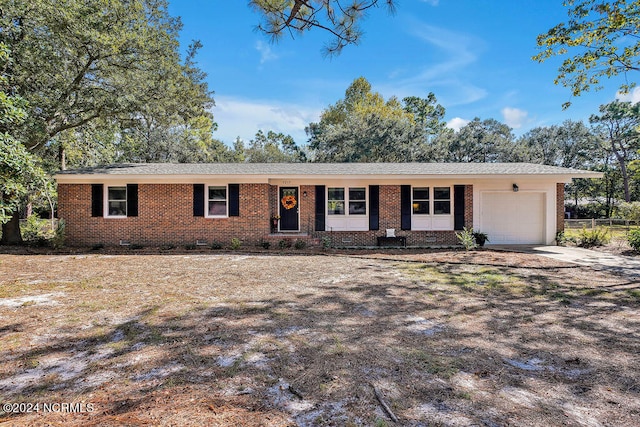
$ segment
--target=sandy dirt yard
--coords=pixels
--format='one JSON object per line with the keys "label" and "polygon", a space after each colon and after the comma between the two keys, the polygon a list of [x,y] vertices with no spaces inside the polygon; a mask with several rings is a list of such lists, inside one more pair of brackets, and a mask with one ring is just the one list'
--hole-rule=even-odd
{"label": "sandy dirt yard", "polygon": [[296,426],[640,426],[640,285],[612,275],[531,255],[485,251],[469,252],[449,251],[426,253],[404,251],[309,254],[243,253],[0,255],[0,425],[103,426]]}

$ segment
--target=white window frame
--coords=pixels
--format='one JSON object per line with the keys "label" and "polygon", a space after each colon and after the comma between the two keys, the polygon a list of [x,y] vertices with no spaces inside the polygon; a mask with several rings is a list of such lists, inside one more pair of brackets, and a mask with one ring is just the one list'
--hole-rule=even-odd
{"label": "white window frame", "polygon": [[[424,217],[432,215],[433,211],[432,206],[432,188],[434,187],[428,186],[412,186],[411,189],[411,209],[412,215],[418,216],[420,217]],[[413,209],[413,205],[416,200],[420,202],[428,201],[428,207],[429,213],[415,213]],[[428,199],[414,199],[414,189],[428,189]]]}
{"label": "white window frame", "polygon": [[[207,184],[205,187],[204,208],[205,212],[204,213],[206,218],[229,218],[229,191],[228,184],[222,185],[211,184]],[[210,188],[225,188],[225,215],[209,215],[209,203],[212,201],[220,201],[223,199],[209,199],[209,192]]]}
{"label": "white window frame", "polygon": [[[368,205],[367,207],[368,199],[367,191],[368,189],[366,185],[362,187],[347,187],[348,191],[346,195],[348,195],[346,202],[345,200],[346,206],[345,210],[347,214],[351,216],[364,217],[368,217]],[[352,214],[350,213],[351,209],[351,202],[364,203],[364,213],[356,213]],[[351,189],[360,190],[364,190],[364,199],[357,199],[351,200]]]}
{"label": "white window frame", "polygon": [[[126,184],[115,184],[111,185],[104,185],[103,201],[104,211],[104,218],[127,218],[128,202],[128,190]],[[124,198],[125,205],[125,211],[124,215],[114,215],[110,214],[109,205],[110,200],[109,197],[109,188],[124,188],[125,192],[125,200]],[[122,201],[119,199],[115,199],[112,201]]]}
{"label": "white window frame", "polygon": [[[411,229],[415,231],[448,231],[454,229],[454,208],[453,204],[454,200],[453,193],[454,186],[451,184],[441,184],[437,182],[422,182],[411,185],[411,205],[412,224]],[[429,187],[429,214],[418,214],[413,212],[413,205],[414,199],[413,188],[425,188]],[[449,214],[435,214],[435,188],[449,188]],[[445,199],[438,199],[439,202]]]}
{"label": "white window frame", "polygon": [[[327,217],[339,218],[352,216],[350,217],[364,218],[369,216],[368,200],[369,196],[368,191],[369,191],[368,186],[364,185],[362,186],[337,186],[327,187],[325,198],[326,202],[326,212]],[[344,204],[344,214],[339,214],[329,213],[329,189],[342,189],[344,192],[344,199],[342,200]],[[352,201],[356,202],[364,202],[365,206],[365,214],[350,214],[350,203],[352,200],[350,198],[350,189],[360,189],[364,190],[365,199],[357,199]]]}
{"label": "white window frame", "polygon": [[[335,217],[339,218],[348,216],[348,205],[347,201],[348,197],[346,187],[337,187],[339,186],[331,187],[327,187],[327,189],[325,197],[326,201],[326,215],[329,217]],[[343,199],[341,200],[343,204],[343,214],[331,213],[329,209],[329,205],[331,201],[340,201],[337,199],[329,199],[329,194],[332,189],[343,189]]]}
{"label": "white window frame", "polygon": [[[452,186],[433,186],[432,194],[431,210],[430,211],[432,216],[450,216],[454,214],[452,205],[453,199],[453,191]],[[442,202],[448,199],[435,199],[435,188],[449,188],[449,199],[448,197],[449,204],[449,213],[435,213],[435,202],[438,201]]]}

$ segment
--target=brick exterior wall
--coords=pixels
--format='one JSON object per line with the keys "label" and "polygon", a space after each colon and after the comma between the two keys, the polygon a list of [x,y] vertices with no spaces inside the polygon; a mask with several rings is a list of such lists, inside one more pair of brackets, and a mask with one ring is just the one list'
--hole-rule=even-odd
{"label": "brick exterior wall", "polygon": [[[401,216],[400,185],[380,185],[379,224],[379,230],[353,232],[349,231],[340,231],[334,232],[328,231],[315,233],[318,238],[326,237],[330,238],[333,246],[377,246],[377,237],[385,236],[387,229],[396,229],[396,236],[402,236],[406,237],[407,246],[444,246],[457,245],[458,241],[454,231],[419,231],[401,230]],[[465,226],[471,228],[473,224],[473,185],[465,185]]]}
{"label": "brick exterior wall", "polygon": [[557,219],[556,228],[556,232],[564,231],[565,217],[565,197],[564,193],[565,189],[565,183],[557,183],[556,198]]}
{"label": "brick exterior wall", "polygon": [[224,218],[193,217],[193,186],[189,184],[142,184],[138,186],[139,212],[138,217],[115,218],[91,217],[91,184],[60,184],[58,188],[59,199],[58,214],[66,223],[66,240],[69,245],[85,246],[98,244],[117,245],[123,240],[139,245],[194,244],[199,240],[209,243],[217,242],[228,244],[234,236],[247,244],[255,244],[270,231],[269,184],[240,184],[240,216]]}
{"label": "brick exterior wall", "polygon": [[473,228],[473,185],[465,185],[465,218],[464,222],[466,228]]}
{"label": "brick exterior wall", "polygon": [[[270,234],[270,216],[280,213],[278,186],[266,184],[240,184],[240,216],[224,218],[193,217],[193,186],[189,184],[140,184],[138,188],[138,217],[115,218],[91,217],[91,184],[60,184],[58,188],[59,200],[58,211],[59,217],[65,220],[67,243],[73,246],[89,246],[97,244],[118,245],[121,240],[140,245],[179,245],[194,244],[198,241],[228,245],[232,238],[239,238],[246,247],[258,244]],[[299,209],[300,233],[317,239],[328,236],[334,246],[376,246],[378,237],[384,236],[387,228],[395,228],[397,236],[406,236],[408,246],[429,246],[454,245],[458,243],[454,231],[401,231],[400,185],[380,185],[379,230],[350,232],[315,231],[315,185],[302,185],[299,189]],[[465,226],[473,227],[473,186],[468,184],[465,188]]]}

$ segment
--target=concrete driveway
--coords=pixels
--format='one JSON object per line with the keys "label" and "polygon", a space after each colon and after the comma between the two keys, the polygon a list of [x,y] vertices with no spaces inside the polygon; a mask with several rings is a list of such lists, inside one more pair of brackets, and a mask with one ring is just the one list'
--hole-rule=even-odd
{"label": "concrete driveway", "polygon": [[588,266],[597,270],[608,270],[626,277],[630,280],[640,280],[640,258],[625,256],[615,255],[577,247],[543,246],[537,245],[492,245],[487,248],[495,249],[531,253],[571,263]]}

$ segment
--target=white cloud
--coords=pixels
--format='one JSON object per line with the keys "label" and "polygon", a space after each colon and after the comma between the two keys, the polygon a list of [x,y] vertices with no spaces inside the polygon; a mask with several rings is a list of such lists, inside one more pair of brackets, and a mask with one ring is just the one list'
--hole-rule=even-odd
{"label": "white cloud", "polygon": [[455,117],[447,122],[446,125],[447,127],[452,129],[457,132],[458,131],[463,127],[469,123],[470,121],[459,117]]}
{"label": "white cloud", "polygon": [[268,61],[278,59],[278,56],[272,52],[271,47],[266,43],[259,39],[256,44],[256,50],[261,54],[260,61],[261,65]]}
{"label": "white cloud", "polygon": [[517,108],[506,107],[501,110],[504,120],[506,124],[514,129],[517,129],[521,127],[525,124],[527,120],[528,112]]}
{"label": "white cloud", "polygon": [[408,27],[412,35],[428,46],[426,48],[437,60],[424,65],[419,70],[413,70],[413,75],[404,78],[400,77],[412,72],[406,69],[395,69],[390,76],[390,80],[384,85],[376,86],[384,94],[393,94],[401,97],[423,93],[427,89],[438,94],[439,101],[451,106],[468,104],[487,97],[487,91],[470,83],[466,74],[469,67],[477,61],[478,55],[484,48],[484,43],[476,37],[423,23],[412,19]]}
{"label": "white cloud", "polygon": [[623,94],[619,92],[616,94],[616,99],[625,102],[637,103],[640,102],[640,87],[635,87],[630,93],[624,94]]}
{"label": "white cloud", "polygon": [[214,118],[218,125],[218,129],[213,136],[231,145],[237,137],[247,141],[254,138],[256,132],[261,129],[265,132],[271,130],[291,135],[299,145],[306,143],[307,137],[304,129],[310,123],[319,120],[322,108],[314,109],[307,106],[264,100],[249,100],[225,96],[216,96],[216,105],[213,110]]}

